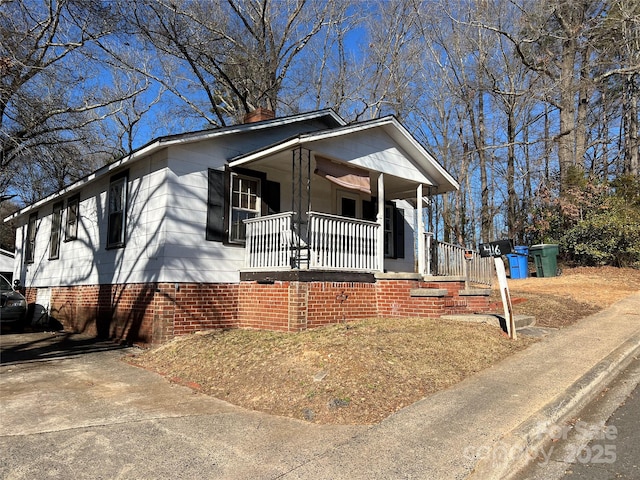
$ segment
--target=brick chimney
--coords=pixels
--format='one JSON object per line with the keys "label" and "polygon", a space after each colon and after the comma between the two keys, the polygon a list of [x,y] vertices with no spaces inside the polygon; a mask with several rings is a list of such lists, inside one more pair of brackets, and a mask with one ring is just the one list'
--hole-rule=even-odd
{"label": "brick chimney", "polygon": [[272,110],[260,107],[248,113],[244,117],[244,124],[257,122],[265,120],[270,120],[275,118],[275,112]]}

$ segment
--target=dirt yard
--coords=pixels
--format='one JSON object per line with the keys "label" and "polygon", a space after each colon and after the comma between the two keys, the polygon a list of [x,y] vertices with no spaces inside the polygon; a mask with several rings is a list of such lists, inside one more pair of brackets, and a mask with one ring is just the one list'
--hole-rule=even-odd
{"label": "dirt yard", "polygon": [[[392,413],[436,391],[446,388],[524,348],[538,340],[522,335],[515,341],[509,340],[498,327],[427,319],[372,319],[293,334],[240,330],[215,331],[183,337],[128,359],[133,364],[156,371],[173,381],[246,408],[327,424],[374,424]],[[515,313],[535,315],[538,327],[563,328],[635,292],[640,291],[640,270],[601,268],[566,269],[560,277],[509,280]]]}

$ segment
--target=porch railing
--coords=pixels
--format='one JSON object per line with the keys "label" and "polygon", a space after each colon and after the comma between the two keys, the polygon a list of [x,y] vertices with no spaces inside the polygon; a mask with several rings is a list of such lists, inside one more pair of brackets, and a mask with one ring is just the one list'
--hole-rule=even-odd
{"label": "porch railing", "polygon": [[294,250],[294,240],[292,232],[292,211],[283,213],[245,220],[246,230],[245,261],[245,267],[253,269],[274,269],[291,268],[291,261]]}
{"label": "porch railing", "polygon": [[377,231],[379,227],[378,223],[367,221],[347,218],[321,213],[309,212],[309,268],[317,268],[356,271],[379,271],[377,251],[378,241]]}
{"label": "porch railing", "polygon": [[305,232],[295,232],[292,211],[279,214],[266,216],[246,220],[246,237],[245,268],[260,270],[279,270],[292,268],[359,271],[378,271],[377,242],[378,223],[314,212],[308,213],[308,226]]}
{"label": "porch railing", "polygon": [[[246,220],[245,268],[253,270],[279,270],[298,269],[335,270],[369,272],[381,271],[378,258],[378,231],[379,227],[378,223],[310,211],[304,233],[295,231],[292,211]],[[464,247],[435,240],[432,234],[426,233],[425,238],[426,262],[424,275],[451,276],[465,278],[469,283],[492,286],[493,277],[493,263],[490,258],[482,258],[476,251],[471,260],[466,260]]]}
{"label": "porch railing", "polygon": [[442,276],[453,276],[465,278],[469,283],[492,286],[493,280],[493,272],[494,268],[492,258],[481,258],[479,253],[474,251],[471,260],[466,259],[465,254],[466,249],[461,246],[438,241],[432,238],[432,234],[427,234],[426,240],[427,250],[427,274]]}

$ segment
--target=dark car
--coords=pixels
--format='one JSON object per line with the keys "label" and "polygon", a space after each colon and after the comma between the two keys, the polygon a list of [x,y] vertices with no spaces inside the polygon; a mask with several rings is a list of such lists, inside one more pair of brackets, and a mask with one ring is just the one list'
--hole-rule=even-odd
{"label": "dark car", "polygon": [[27,304],[24,296],[13,288],[10,282],[4,276],[0,275],[0,291],[1,295],[0,312],[0,322],[1,326],[10,325],[17,330],[22,330],[24,327],[27,309]]}

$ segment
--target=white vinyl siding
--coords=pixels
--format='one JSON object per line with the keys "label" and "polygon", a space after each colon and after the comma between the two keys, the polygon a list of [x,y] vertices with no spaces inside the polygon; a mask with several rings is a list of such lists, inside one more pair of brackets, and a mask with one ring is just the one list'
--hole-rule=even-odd
{"label": "white vinyl siding", "polygon": [[[160,282],[180,283],[185,282],[220,283],[237,282],[244,263],[244,248],[240,245],[229,245],[219,241],[204,241],[207,219],[208,169],[224,172],[231,158],[275,143],[298,133],[313,130],[310,123],[215,137],[191,143],[179,141],[116,166],[81,184],[82,194],[78,203],[76,225],[65,223],[65,240],[79,239],[61,243],[59,260],[48,263],[52,205],[63,197],[52,198],[49,202],[35,205],[42,218],[33,218],[31,257],[32,263],[27,263],[29,212],[19,218],[20,226],[16,267],[23,284],[35,287]],[[389,136],[375,134],[361,134],[314,144],[314,151],[336,151],[335,158],[347,158],[355,164],[371,164],[399,175],[408,169],[407,178],[418,179],[423,175],[409,163]],[[108,212],[110,183],[119,170],[128,167],[127,197],[123,217],[126,248],[104,249],[108,242]],[[315,182],[311,191],[313,208],[325,212],[335,211],[336,191],[329,182]],[[266,180],[279,182],[281,186],[281,211],[291,210],[290,178],[286,172],[273,166],[261,165],[257,170],[266,172]],[[397,271],[413,271],[413,245],[408,234],[405,243],[406,259],[390,259],[388,268]],[[415,223],[408,205],[405,218],[409,226]],[[263,181],[261,194],[268,192]],[[77,189],[63,194],[74,195]]]}

